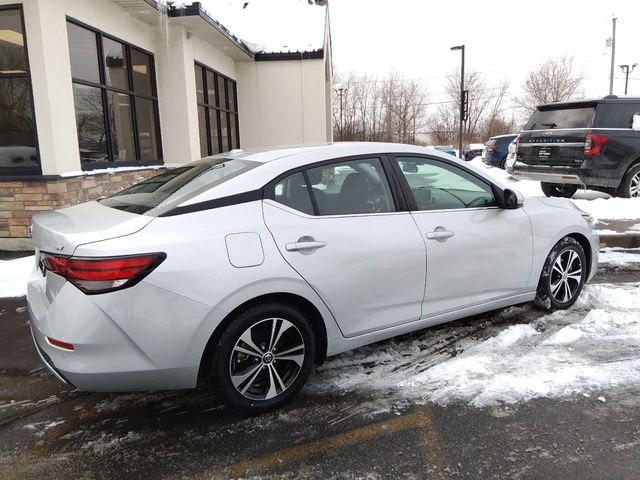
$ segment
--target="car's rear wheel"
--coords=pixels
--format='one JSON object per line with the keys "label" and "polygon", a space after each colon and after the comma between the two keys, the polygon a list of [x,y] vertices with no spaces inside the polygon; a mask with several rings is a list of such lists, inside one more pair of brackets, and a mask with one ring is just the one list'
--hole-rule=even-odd
{"label": "car's rear wheel", "polygon": [[578,185],[566,184],[555,184],[551,183],[541,182],[541,188],[544,194],[548,197],[552,197],[571,198],[575,193],[578,189]]}
{"label": "car's rear wheel", "polygon": [[539,282],[535,304],[541,308],[549,310],[566,309],[575,303],[584,286],[587,268],[585,253],[581,245],[574,238],[565,237],[556,244],[547,257]]}
{"label": "car's rear wheel", "polygon": [[313,331],[309,323],[299,311],[285,304],[267,304],[250,308],[235,318],[219,339],[214,356],[211,370],[212,376],[211,380],[221,395],[224,402],[232,407],[252,413],[266,411],[279,407],[287,401],[303,386],[311,371],[315,357],[315,343]]}
{"label": "car's rear wheel", "polygon": [[636,198],[640,197],[640,164],[636,164],[631,167],[627,172],[624,177],[619,187],[617,192],[617,196],[625,198]]}

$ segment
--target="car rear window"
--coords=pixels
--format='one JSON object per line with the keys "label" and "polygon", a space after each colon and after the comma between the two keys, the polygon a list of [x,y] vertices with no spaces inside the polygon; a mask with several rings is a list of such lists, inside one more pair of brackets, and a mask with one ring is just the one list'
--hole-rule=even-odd
{"label": "car rear window", "polygon": [[137,214],[144,214],[155,208],[180,203],[198,194],[256,167],[259,163],[239,159],[207,158],[184,166],[172,169],[132,186],[99,201],[102,205]]}
{"label": "car rear window", "polygon": [[605,128],[631,128],[634,114],[640,113],[640,104],[628,103],[630,104],[616,103],[608,103],[599,105],[598,109],[600,116],[598,126]]}
{"label": "car rear window", "polygon": [[537,109],[533,114],[526,126],[525,130],[540,130],[551,129],[574,128],[587,128],[591,126],[596,104],[592,105],[567,108],[547,108]]}

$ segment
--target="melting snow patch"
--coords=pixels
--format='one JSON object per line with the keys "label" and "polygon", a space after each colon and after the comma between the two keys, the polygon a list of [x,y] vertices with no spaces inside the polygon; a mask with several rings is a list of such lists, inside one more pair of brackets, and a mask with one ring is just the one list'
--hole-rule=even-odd
{"label": "melting snow patch", "polygon": [[34,268],[35,260],[34,256],[25,257],[11,260],[0,260],[0,298],[11,297],[19,297],[26,295],[27,282],[31,272]]}
{"label": "melting snow patch", "polygon": [[557,397],[640,385],[640,284],[611,285],[601,284],[586,287],[580,299],[572,309],[544,315],[531,324],[523,323],[502,327],[499,321],[514,311],[517,319],[536,318],[534,310],[520,307],[500,314],[488,325],[469,332],[473,326],[453,326],[447,329],[429,330],[405,342],[396,340],[380,345],[367,347],[331,359],[319,371],[316,384],[312,388],[323,390],[337,388],[386,391],[392,391],[395,397],[446,404],[460,401],[479,407],[520,402],[541,397]]}

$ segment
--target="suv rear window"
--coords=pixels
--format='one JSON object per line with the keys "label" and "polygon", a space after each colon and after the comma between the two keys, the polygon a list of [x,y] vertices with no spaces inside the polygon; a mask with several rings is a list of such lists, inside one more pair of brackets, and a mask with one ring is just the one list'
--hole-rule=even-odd
{"label": "suv rear window", "polygon": [[631,128],[634,114],[640,113],[640,103],[629,103],[625,104],[621,103],[605,103],[598,107],[599,116],[598,126],[602,128]]}
{"label": "suv rear window", "polygon": [[144,214],[155,208],[165,206],[171,203],[180,203],[196,195],[258,166],[260,163],[237,159],[232,160],[221,158],[206,158],[187,165],[169,170],[142,182],[134,185],[99,201],[102,205],[137,214]]}
{"label": "suv rear window", "polygon": [[587,128],[591,126],[593,116],[595,109],[595,104],[589,106],[585,106],[569,108],[550,108],[537,109],[533,114],[524,130],[540,130],[551,129],[574,128]]}

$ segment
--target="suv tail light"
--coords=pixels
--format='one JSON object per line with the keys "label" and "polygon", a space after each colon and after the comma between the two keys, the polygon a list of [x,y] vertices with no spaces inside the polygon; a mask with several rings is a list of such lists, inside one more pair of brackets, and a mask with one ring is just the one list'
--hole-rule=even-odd
{"label": "suv tail light", "polygon": [[592,156],[601,154],[604,148],[607,144],[609,140],[607,136],[601,135],[591,134],[587,134],[584,147],[584,156]]}
{"label": "suv tail light", "polygon": [[486,147],[487,150],[491,152],[495,152],[497,150],[497,146],[495,145],[490,146]]}
{"label": "suv tail light", "polygon": [[104,293],[130,287],[136,284],[157,267],[167,256],[163,253],[156,253],[116,257],[68,257],[46,253],[41,253],[41,259],[46,269],[63,277],[86,294]]}
{"label": "suv tail light", "polygon": [[520,136],[518,135],[515,140],[515,144],[514,153],[516,155],[518,154],[518,150],[519,146]]}

